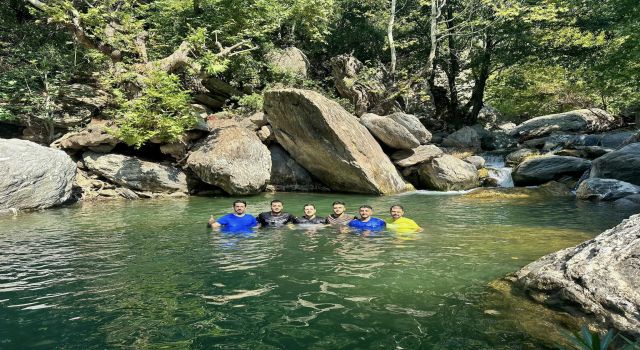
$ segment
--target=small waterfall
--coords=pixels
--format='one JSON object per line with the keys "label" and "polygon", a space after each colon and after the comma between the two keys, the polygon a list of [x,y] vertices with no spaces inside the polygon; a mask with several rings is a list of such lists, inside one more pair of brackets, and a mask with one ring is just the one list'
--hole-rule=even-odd
{"label": "small waterfall", "polygon": [[511,176],[512,168],[505,166],[505,160],[504,156],[500,155],[482,155],[485,160],[485,168],[487,168],[489,172],[489,177],[497,180],[498,187],[514,187],[514,183]]}

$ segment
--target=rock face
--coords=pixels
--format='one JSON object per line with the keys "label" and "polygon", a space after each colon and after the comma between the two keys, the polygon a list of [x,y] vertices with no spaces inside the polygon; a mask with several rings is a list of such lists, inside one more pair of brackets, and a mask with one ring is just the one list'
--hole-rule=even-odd
{"label": "rock face", "polygon": [[61,151],[41,146],[31,142],[17,139],[0,139],[0,190],[0,210],[11,208],[20,210],[29,209],[43,209],[62,204],[71,196],[73,183],[76,172],[76,165],[67,154]]}
{"label": "rock face", "polygon": [[359,116],[365,113],[369,110],[373,110],[376,112],[384,112],[384,106],[381,106],[380,110],[375,109],[382,99],[382,92],[386,89],[382,81],[382,76],[367,77],[366,79],[359,79],[358,76],[364,66],[359,60],[352,55],[347,54],[334,57],[330,60],[331,68],[331,73],[334,79],[336,89],[342,98],[346,98],[353,102],[355,106],[355,114]]}
{"label": "rock face", "polygon": [[401,167],[407,167],[411,166],[428,161],[444,153],[443,151],[435,145],[422,145],[418,147],[411,150],[404,150],[398,151],[392,154],[391,157],[394,161],[394,163]]}
{"label": "rock face", "polygon": [[306,191],[308,192],[326,189],[324,186],[316,182],[308,171],[300,166],[280,145],[272,145],[268,148],[271,154],[271,160],[272,164],[271,175],[269,182],[277,191]]}
{"label": "rock face", "polygon": [[84,130],[76,132],[71,132],[66,134],[61,138],[55,141],[50,147],[73,150],[77,150],[88,149],[95,152],[104,153],[110,152],[120,141],[108,130],[115,128],[106,121],[98,120],[93,120]]}
{"label": "rock face", "polygon": [[463,190],[474,188],[479,186],[479,180],[477,171],[475,166],[452,156],[446,154],[435,158],[431,161],[420,166],[418,173],[421,181],[428,188],[442,191]]}
{"label": "rock face", "polygon": [[476,169],[480,169],[484,167],[486,162],[484,158],[480,156],[471,156],[467,157],[463,160],[475,166]]}
{"label": "rock face", "polygon": [[537,117],[524,122],[509,132],[511,135],[521,140],[526,140],[547,135],[554,131],[574,132],[589,133],[609,130],[615,126],[615,119],[605,111],[598,109],[581,109],[568,112]]}
{"label": "rock face", "polygon": [[426,144],[431,141],[432,135],[426,128],[422,123],[416,116],[409,114],[397,112],[392,114],[388,115],[388,117],[404,127],[417,139],[420,144]]}
{"label": "rock face", "polygon": [[105,107],[108,101],[109,97],[107,93],[89,85],[81,84],[72,84],[61,89],[59,96],[60,107],[59,116],[55,118],[56,126],[65,127],[71,127],[87,121]]}
{"label": "rock face", "polygon": [[360,117],[360,122],[378,139],[388,146],[395,149],[411,149],[420,145],[420,142],[403,126],[390,118],[384,117],[369,113],[366,113]]}
{"label": "rock face", "polygon": [[464,149],[470,149],[477,150],[481,148],[481,136],[475,129],[471,127],[466,126],[450,135],[443,141],[443,145],[447,147],[459,148]]}
{"label": "rock face", "polygon": [[104,177],[112,182],[134,190],[167,193],[181,192],[183,193],[187,192],[187,183],[185,173],[180,169],[169,166],[141,160],[136,158],[117,154],[102,154],[91,152],[85,152],[83,155],[83,161],[87,169]]}
{"label": "rock face", "polygon": [[515,184],[520,186],[527,185],[538,185],[549,181],[558,179],[564,176],[570,176],[578,178],[590,167],[591,162],[580,158],[564,156],[545,156],[529,159],[523,162],[514,169],[512,176]]}
{"label": "rock face", "polygon": [[577,307],[583,312],[592,316],[605,328],[613,327],[624,332],[640,335],[640,265],[638,254],[640,250],[640,214],[632,216],[617,226],[602,233],[593,239],[572,247],[547,255],[525,267],[516,273],[516,283],[535,299],[549,306],[573,308]]}
{"label": "rock face", "polygon": [[233,195],[255,194],[261,191],[270,177],[271,169],[271,158],[268,149],[253,132],[241,127],[231,126],[214,130],[212,134],[194,146],[186,162],[187,166],[204,182],[221,188],[226,192]]}
{"label": "rock face", "polygon": [[278,143],[286,149],[297,162],[332,190],[337,191],[378,194],[388,194],[404,191],[407,185],[371,134],[359,122],[357,118],[347,112],[338,104],[315,92],[295,89],[266,91],[264,98],[264,106]]}
{"label": "rock face", "polygon": [[640,186],[640,143],[632,143],[618,150],[609,153],[593,161],[590,177],[595,178],[610,178],[628,182]]}
{"label": "rock face", "polygon": [[277,72],[289,73],[297,75],[304,78],[308,77],[308,72],[310,64],[306,55],[302,51],[295,47],[289,47],[283,50],[277,50],[270,53],[267,57],[268,60]]}
{"label": "rock face", "polygon": [[612,201],[634,194],[640,193],[640,187],[627,182],[611,179],[590,178],[580,183],[576,192],[577,199]]}

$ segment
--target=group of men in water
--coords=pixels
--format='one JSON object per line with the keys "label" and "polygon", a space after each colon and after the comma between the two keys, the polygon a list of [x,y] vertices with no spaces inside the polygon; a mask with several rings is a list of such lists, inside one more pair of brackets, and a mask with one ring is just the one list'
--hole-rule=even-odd
{"label": "group of men in water", "polygon": [[278,227],[290,224],[325,225],[347,226],[359,230],[377,231],[387,227],[394,230],[421,232],[422,228],[414,221],[404,217],[404,209],[401,205],[395,204],[390,207],[391,220],[387,222],[373,216],[373,208],[369,205],[360,205],[359,210],[359,216],[352,216],[346,213],[346,203],[339,201],[333,202],[332,207],[333,213],[326,217],[320,217],[316,215],[316,208],[314,204],[308,203],[303,206],[304,216],[296,217],[289,213],[284,211],[284,205],[282,201],[276,199],[271,201],[271,210],[260,214],[256,217],[246,213],[247,202],[243,200],[237,200],[233,202],[233,212],[216,219],[211,215],[207,227],[219,228],[220,227],[230,231],[250,229],[259,225],[263,227]]}

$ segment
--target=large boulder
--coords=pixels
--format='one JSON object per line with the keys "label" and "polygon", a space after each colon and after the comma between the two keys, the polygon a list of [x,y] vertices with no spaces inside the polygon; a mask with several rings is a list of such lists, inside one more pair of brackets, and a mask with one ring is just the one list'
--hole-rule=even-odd
{"label": "large boulder", "polygon": [[590,177],[595,178],[610,178],[628,182],[636,185],[640,185],[640,143],[632,143],[620,149],[600,157],[593,161]]}
{"label": "large boulder", "polygon": [[313,91],[293,89],[270,90],[264,94],[264,108],[279,144],[283,146],[299,164],[334,191],[379,194],[388,194],[404,191],[407,187],[403,179],[377,142],[365,127],[359,123],[358,119],[343,109],[340,105]]}
{"label": "large boulder", "polygon": [[0,190],[0,210],[12,208],[19,210],[30,209],[43,209],[62,204],[70,198],[72,191],[72,187],[76,172],[76,165],[67,154],[61,151],[41,146],[32,142],[15,139],[0,139]]}
{"label": "large boulder", "polygon": [[383,94],[386,88],[383,82],[383,77],[381,73],[374,75],[361,76],[364,65],[357,58],[350,54],[344,54],[331,58],[330,62],[332,74],[336,89],[341,97],[348,99],[354,103],[355,110],[355,114],[359,116],[371,110],[375,112],[385,112],[388,108],[384,106],[379,106],[383,101]]}
{"label": "large boulder", "polygon": [[512,175],[515,184],[520,186],[529,185],[539,185],[552,180],[556,180],[566,176],[578,178],[591,166],[591,162],[580,158],[565,156],[545,156],[528,159],[524,161],[515,168]]}
{"label": "large boulder", "polygon": [[431,189],[442,191],[463,190],[474,188],[479,186],[479,180],[478,173],[475,166],[450,155],[445,154],[431,160],[431,162],[424,163],[419,167],[418,172],[421,183],[419,187],[425,187]]}
{"label": "large boulder", "polygon": [[631,195],[640,193],[640,187],[627,182],[611,179],[590,178],[581,182],[576,192],[576,197],[579,199],[612,201]]}
{"label": "large boulder", "polygon": [[194,146],[186,162],[187,166],[204,182],[221,188],[226,192],[233,195],[242,195],[258,193],[263,190],[271,175],[271,157],[268,149],[260,140],[256,134],[244,128],[235,126],[215,129],[212,134]]}
{"label": "large boulder", "polygon": [[463,149],[467,149],[478,150],[481,148],[481,136],[476,129],[466,126],[451,134],[445,138],[442,144],[443,146],[448,147]]}
{"label": "large boulder", "polygon": [[82,131],[69,132],[61,138],[52,143],[51,147],[60,149],[75,150],[83,150],[87,149],[95,152],[104,153],[110,152],[120,142],[114,135],[115,128],[109,121],[93,119]]}
{"label": "large boulder", "polygon": [[388,115],[388,117],[404,127],[417,139],[420,144],[426,144],[431,141],[432,135],[415,115],[398,112]]}
{"label": "large boulder", "polygon": [[530,296],[537,301],[553,307],[564,308],[571,312],[577,307],[582,313],[590,315],[604,328],[613,328],[636,335],[640,335],[640,263],[638,255],[640,251],[640,214],[632,216],[617,226],[602,233],[595,238],[575,246],[545,256],[526,266],[516,273],[516,283]]}
{"label": "large boulder", "polygon": [[303,78],[307,78],[310,65],[308,58],[301,50],[295,47],[289,47],[282,50],[274,50],[267,55],[267,60],[272,66],[277,73],[284,73],[293,74]]}
{"label": "large boulder", "polygon": [[132,157],[119,154],[103,154],[92,152],[85,152],[82,157],[85,167],[92,172],[98,174],[112,182],[133,190],[163,193],[187,193],[187,181],[185,173],[180,169],[169,166],[142,160]]}
{"label": "large boulder", "polygon": [[616,126],[614,117],[602,110],[593,108],[595,109],[583,109],[537,117],[526,121],[519,125],[514,129],[510,131],[511,135],[520,139],[521,141],[544,136],[556,131],[588,133],[593,132],[597,132],[609,130]]}
{"label": "large boulder", "polygon": [[401,150],[394,153],[391,156],[395,164],[401,167],[409,167],[424,162],[429,161],[439,155],[443,154],[443,151],[435,145],[422,145],[418,147],[410,150]]}
{"label": "large boulder", "polygon": [[384,117],[369,113],[366,113],[360,117],[360,121],[375,137],[388,146],[395,149],[411,149],[420,145],[420,143],[413,134],[412,134],[403,126],[392,119],[387,117]]}
{"label": "large boulder", "polygon": [[301,191],[310,192],[322,190],[326,190],[326,187],[315,181],[310,173],[296,162],[280,145],[274,144],[269,147],[272,162],[271,175],[269,182],[277,191]]}

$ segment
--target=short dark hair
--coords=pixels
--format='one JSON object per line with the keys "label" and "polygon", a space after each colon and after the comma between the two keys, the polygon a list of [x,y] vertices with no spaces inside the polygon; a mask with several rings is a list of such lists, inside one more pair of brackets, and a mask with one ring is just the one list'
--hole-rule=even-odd
{"label": "short dark hair", "polygon": [[368,205],[362,205],[358,208],[360,209],[367,208],[373,210],[372,206]]}
{"label": "short dark hair", "polygon": [[316,208],[315,204],[311,203],[307,203],[303,205],[303,209],[307,206],[312,206],[315,210]]}
{"label": "short dark hair", "polygon": [[346,206],[346,204],[344,202],[340,201],[334,201],[332,204],[332,206],[339,204],[340,205]]}
{"label": "short dark hair", "polygon": [[395,204],[390,207],[390,212],[393,208],[397,208],[395,207],[399,208],[404,211],[404,210],[403,206],[398,204]]}
{"label": "short dark hair", "polygon": [[245,205],[245,206],[247,205],[246,201],[242,200],[237,200],[233,202],[233,206],[234,208],[236,204],[241,203]]}
{"label": "short dark hair", "polygon": [[278,199],[275,199],[271,201],[270,204],[279,203],[283,204],[283,203],[282,201]]}

